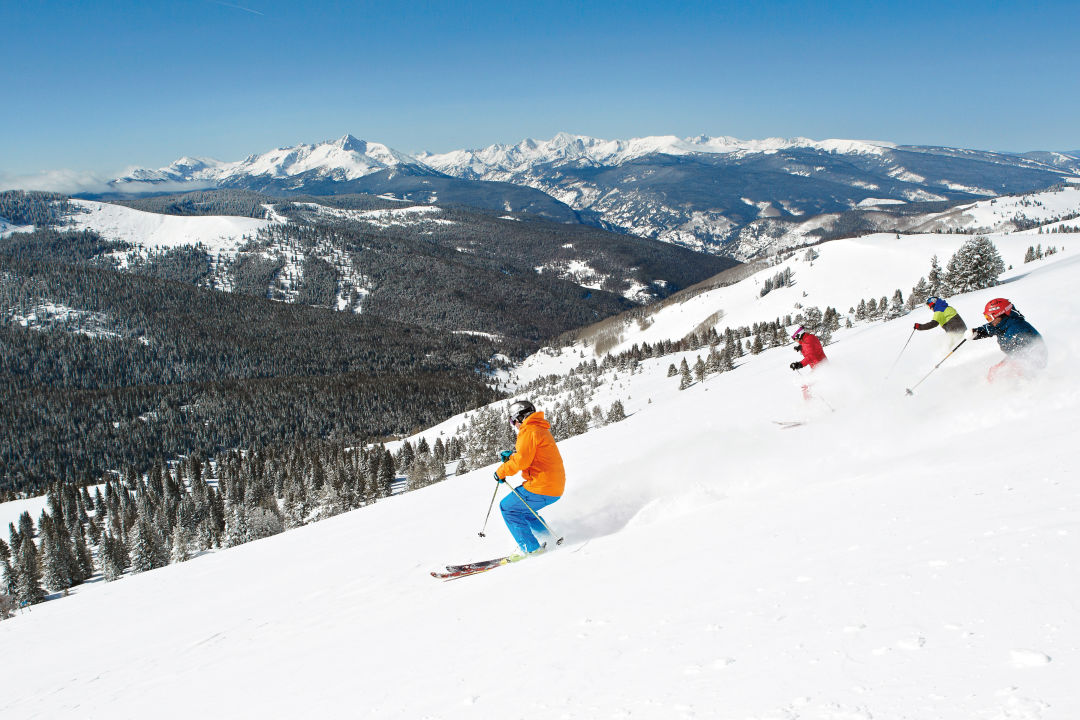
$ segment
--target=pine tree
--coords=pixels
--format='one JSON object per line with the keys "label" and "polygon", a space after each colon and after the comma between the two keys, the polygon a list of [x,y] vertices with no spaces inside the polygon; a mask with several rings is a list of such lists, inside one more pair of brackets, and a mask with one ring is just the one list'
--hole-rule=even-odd
{"label": "pine tree", "polygon": [[720,372],[727,372],[733,370],[735,366],[734,363],[733,349],[731,344],[726,344],[723,351],[721,353]]}
{"label": "pine tree", "polygon": [[90,579],[94,573],[94,568],[93,557],[85,538],[81,532],[75,537],[75,551],[80,573],[80,581],[85,581]]}
{"label": "pine tree", "polygon": [[102,574],[107,582],[111,582],[121,577],[125,567],[130,563],[124,544],[118,537],[110,534],[104,534],[100,550],[100,560],[102,568]]}
{"label": "pine tree", "polygon": [[609,408],[606,418],[606,423],[611,423],[618,422],[626,418],[625,411],[622,403],[617,398]]}
{"label": "pine tree", "polygon": [[176,522],[173,531],[171,540],[170,563],[176,563],[185,562],[190,558],[188,533],[182,522]]}
{"label": "pine tree", "polygon": [[706,360],[705,369],[706,373],[717,373],[721,371],[721,355],[715,346],[712,346]]}
{"label": "pine tree", "polygon": [[993,243],[986,236],[976,236],[963,244],[950,260],[947,269],[947,283],[953,293],[965,293],[990,287],[996,284],[998,278],[1005,270],[1005,265]]}
{"label": "pine tree", "polygon": [[40,544],[40,562],[42,570],[42,581],[46,588],[55,591],[62,591],[72,586],[63,555],[59,548],[55,529],[50,522],[47,527],[43,522]]}
{"label": "pine tree", "polygon": [[16,582],[15,573],[11,563],[12,556],[10,548],[7,543],[0,539],[0,593],[10,595],[14,595]]}
{"label": "pine tree", "polygon": [[396,470],[394,464],[393,458],[389,450],[384,450],[382,460],[379,468],[378,483],[378,498],[384,498],[389,497],[392,492],[392,484],[396,476]]}
{"label": "pine tree", "polygon": [[688,388],[692,383],[689,366],[684,356],[680,364],[680,378],[679,391]]}
{"label": "pine tree", "polygon": [[920,277],[919,281],[912,289],[905,307],[909,310],[913,310],[925,301],[930,295],[930,289],[925,277]]}
{"label": "pine tree", "polygon": [[408,490],[412,490],[421,488],[431,484],[431,477],[426,455],[417,455],[406,471],[407,486]]}
{"label": "pine tree", "polygon": [[15,598],[21,604],[35,604],[44,600],[46,596],[42,583],[41,567],[37,550],[31,538],[27,537],[20,543],[18,561],[16,571],[16,587]]}
{"label": "pine tree", "polygon": [[132,533],[129,539],[131,549],[130,556],[132,573],[138,573],[152,569],[152,553],[150,546],[149,533],[144,522],[138,522],[132,529]]}
{"label": "pine tree", "polygon": [[946,276],[939,263],[936,253],[931,260],[931,267],[927,277],[929,289],[929,295],[938,296],[947,296],[951,294],[947,285]]}
{"label": "pine tree", "polygon": [[892,319],[897,318],[905,314],[905,308],[902,290],[896,289],[887,310],[885,314],[885,319]]}

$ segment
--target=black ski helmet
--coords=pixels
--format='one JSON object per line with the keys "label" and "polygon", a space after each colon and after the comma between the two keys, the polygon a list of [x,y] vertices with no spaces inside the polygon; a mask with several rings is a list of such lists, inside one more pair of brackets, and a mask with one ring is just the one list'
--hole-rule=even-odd
{"label": "black ski helmet", "polygon": [[530,415],[536,411],[534,405],[528,400],[517,401],[510,405],[508,412],[511,422],[520,423]]}

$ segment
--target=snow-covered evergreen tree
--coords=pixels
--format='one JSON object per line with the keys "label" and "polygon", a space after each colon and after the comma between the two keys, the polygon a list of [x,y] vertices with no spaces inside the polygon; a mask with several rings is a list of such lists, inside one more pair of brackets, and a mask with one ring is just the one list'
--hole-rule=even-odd
{"label": "snow-covered evergreen tree", "polygon": [[15,598],[21,604],[33,604],[43,601],[47,595],[42,585],[42,576],[39,557],[34,543],[31,537],[27,537],[19,544],[19,554],[16,569],[16,587]]}
{"label": "snow-covered evergreen tree", "polygon": [[247,510],[247,542],[271,536],[283,532],[284,526],[282,517],[274,510],[261,505]]}
{"label": "snow-covered evergreen tree", "polygon": [[991,287],[996,284],[999,276],[1005,271],[1005,265],[993,243],[986,236],[977,236],[966,241],[952,257],[947,265],[947,283],[953,295]]}
{"label": "snow-covered evergreen tree", "polygon": [[868,315],[868,311],[867,304],[865,299],[861,299],[855,311],[854,315],[857,320],[863,320],[867,319]]}
{"label": "snow-covered evergreen tree", "polygon": [[99,551],[99,558],[105,580],[111,582],[121,577],[125,567],[128,563],[126,551],[121,540],[113,535],[105,533],[102,537],[102,541]]}
{"label": "snow-covered evergreen tree", "polygon": [[182,523],[177,522],[173,530],[170,558],[170,563],[178,563],[187,561],[190,557],[189,542],[188,534]]}
{"label": "snow-covered evergreen tree", "polygon": [[908,310],[913,310],[920,305],[924,303],[926,299],[930,296],[930,287],[925,277],[921,277],[916,284],[909,295],[906,305]]}
{"label": "snow-covered evergreen tree", "polygon": [[606,418],[606,423],[611,423],[618,422],[626,418],[624,407],[620,400],[616,399],[609,408]]}
{"label": "snow-covered evergreen tree", "polygon": [[686,361],[685,357],[681,360],[680,367],[680,379],[679,390],[683,390],[689,387],[692,383],[692,379],[687,361]]}
{"label": "snow-covered evergreen tree", "polygon": [[40,562],[42,570],[42,581],[45,587],[53,591],[62,591],[72,586],[61,552],[57,549],[55,529],[50,524],[47,528],[43,522],[43,529],[40,542]]}
{"label": "snow-covered evergreen tree", "polygon": [[0,539],[0,592],[9,595],[14,595],[15,589],[15,573],[11,563],[12,557],[11,550],[7,543]]}
{"label": "snow-covered evergreen tree", "polygon": [[168,557],[157,536],[156,532],[147,520],[139,519],[134,525],[129,539],[130,547],[131,569],[133,573],[142,572],[168,564]]}
{"label": "snow-covered evergreen tree", "polygon": [[947,284],[946,274],[942,269],[939,263],[937,255],[932,255],[930,271],[927,276],[927,281],[929,288],[928,295],[939,296],[947,296],[951,294]]}
{"label": "snow-covered evergreen tree", "polygon": [[93,555],[82,532],[75,537],[75,552],[80,574],[80,581],[84,581],[90,579],[94,573]]}
{"label": "snow-covered evergreen tree", "polygon": [[885,316],[886,320],[897,318],[905,314],[906,310],[901,289],[896,289],[888,306]]}

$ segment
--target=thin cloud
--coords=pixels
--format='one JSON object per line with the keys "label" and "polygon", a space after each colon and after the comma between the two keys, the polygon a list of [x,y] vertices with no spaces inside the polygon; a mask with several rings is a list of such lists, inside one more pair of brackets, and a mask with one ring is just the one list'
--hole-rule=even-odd
{"label": "thin cloud", "polygon": [[212,2],[222,6],[240,10],[261,16],[265,16],[265,14],[259,11],[253,9],[230,3],[224,2],[220,0],[209,0]]}
{"label": "thin cloud", "polygon": [[123,193],[139,194],[144,193],[185,192],[214,188],[214,181],[207,180],[150,182],[140,181],[118,182],[91,172],[62,169],[27,175],[13,175],[0,172],[0,190],[49,191],[68,195],[83,194]]}
{"label": "thin cloud", "polygon": [[108,192],[108,180],[94,173],[81,171],[63,169],[42,172],[28,175],[15,175],[0,173],[0,190],[50,191],[65,194]]}

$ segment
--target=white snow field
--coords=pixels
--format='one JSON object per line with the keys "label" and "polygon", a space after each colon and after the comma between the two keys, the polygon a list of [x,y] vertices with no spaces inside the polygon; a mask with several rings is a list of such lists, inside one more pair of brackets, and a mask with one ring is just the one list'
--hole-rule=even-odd
{"label": "white snow field", "polygon": [[152,250],[159,250],[202,243],[212,255],[221,254],[232,257],[247,235],[254,237],[259,230],[271,224],[270,220],[230,216],[175,216],[142,211],[115,204],[74,199],[69,201],[75,208],[68,228],[75,230],[92,229],[108,240],[121,240]]}
{"label": "white snow field", "polygon": [[[1002,356],[993,340],[967,342],[908,397],[904,392],[948,352],[941,331],[919,333],[889,373],[915,319],[928,320],[924,307],[897,320],[838,331],[814,385],[820,401],[801,401],[790,345],[740,359],[739,367],[682,390],[664,373],[673,356],[644,362],[639,374],[620,373],[630,418],[560,443],[569,474],[566,496],[543,513],[567,542],[555,552],[472,577],[441,583],[427,573],[445,564],[502,555],[513,546],[495,511],[483,539],[477,537],[494,488],[490,467],[281,535],[111,583],[96,582],[0,623],[0,718],[349,718],[859,720],[1074,720],[1080,716],[1080,572],[1080,490],[1074,453],[1080,398],[1076,236],[1058,235],[1064,251],[1006,274],[1004,285],[951,299],[971,325],[989,298],[1011,298],[1048,341],[1051,362],[1042,377],[988,385],[985,371]],[[830,265],[830,254],[848,252],[843,244],[824,245],[814,267],[795,268],[809,304],[848,304],[913,284],[928,266],[928,250],[917,237],[909,243],[861,243],[857,264]],[[754,278],[724,292],[732,308],[720,327],[776,317],[769,293],[754,318],[733,299],[755,293]],[[719,295],[693,317],[655,322],[691,329],[722,306]],[[545,362],[550,370],[580,355],[581,347]],[[939,237],[938,258],[946,263],[955,239]],[[881,273],[889,277],[863,290],[861,272]],[[829,273],[840,288],[817,288],[816,273]],[[790,430],[773,421],[806,420]]]}

